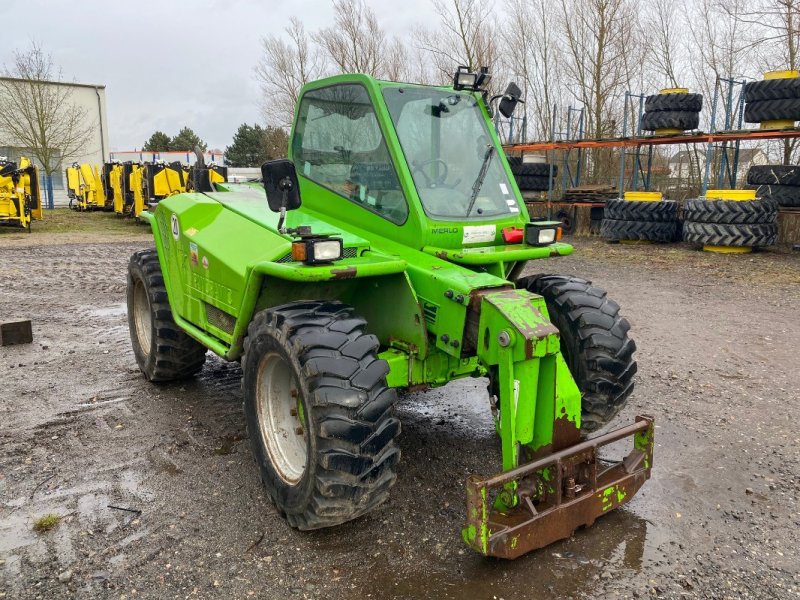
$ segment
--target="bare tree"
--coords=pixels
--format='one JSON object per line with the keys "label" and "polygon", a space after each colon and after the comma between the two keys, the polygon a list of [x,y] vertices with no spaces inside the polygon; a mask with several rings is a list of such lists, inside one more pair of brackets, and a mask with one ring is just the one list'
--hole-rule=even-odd
{"label": "bare tree", "polygon": [[647,39],[651,39],[650,50],[646,65],[650,70],[658,75],[657,85],[674,88],[683,87],[686,82],[682,81],[684,49],[680,42],[680,32],[684,13],[675,10],[674,0],[652,0],[646,6],[646,13],[644,19],[644,25],[647,31]]}
{"label": "bare tree", "polygon": [[511,0],[507,13],[507,20],[502,28],[511,75],[521,87],[525,101],[524,109],[527,119],[527,135],[549,140],[552,134],[552,106],[561,104],[561,91],[557,75],[562,59],[556,37],[556,25],[554,15],[548,0]]}
{"label": "bare tree", "polygon": [[[572,95],[584,105],[588,136],[599,138],[618,134],[618,126],[623,109],[624,91],[630,87],[630,77],[634,61],[627,55],[638,45],[637,0],[561,0],[561,22],[566,48],[564,71],[570,82],[567,88]],[[595,180],[610,178],[617,165],[613,153],[605,150],[593,152],[590,172]]]}
{"label": "bare tree", "polygon": [[300,20],[292,16],[289,26],[284,30],[288,41],[281,36],[273,34],[262,38],[262,57],[255,69],[256,78],[261,84],[263,95],[262,109],[267,123],[281,127],[288,127],[291,123],[300,88],[307,83],[321,76],[324,71],[324,62],[317,47],[311,43]]}
{"label": "bare tree", "polygon": [[500,47],[496,21],[493,13],[491,4],[477,0],[433,0],[433,5],[440,20],[438,29],[421,29],[416,34],[416,42],[423,55],[431,59],[435,72],[434,76],[441,84],[451,81],[457,66],[463,65],[473,72],[484,66],[489,67],[493,75],[491,91],[498,89],[499,81],[503,79],[505,65],[501,64]]}
{"label": "bare tree", "polygon": [[[736,19],[744,28],[757,32],[751,44],[758,54],[758,63],[764,66],[764,70],[797,70],[800,66],[800,0],[761,0],[739,8],[738,12],[726,11],[730,19]],[[781,148],[783,164],[790,164],[800,144],[796,139],[785,139],[778,144]]]}
{"label": "bare tree", "polygon": [[61,169],[63,158],[85,152],[92,135],[94,123],[88,119],[88,111],[73,102],[73,89],[63,81],[61,69],[55,65],[51,55],[45,53],[40,45],[34,41],[27,50],[14,52],[14,61],[10,67],[4,65],[3,76],[0,80],[0,132],[4,133],[11,145],[23,148],[34,156],[42,166],[46,176],[49,204],[52,204],[52,174]]}
{"label": "bare tree", "polygon": [[[334,12],[334,24],[330,27],[322,29],[314,35],[314,39],[327,54],[340,71],[346,73],[362,73],[380,77],[384,75],[386,59],[386,36],[379,24],[373,10],[362,0],[333,0]],[[395,45],[394,52],[398,51]]]}

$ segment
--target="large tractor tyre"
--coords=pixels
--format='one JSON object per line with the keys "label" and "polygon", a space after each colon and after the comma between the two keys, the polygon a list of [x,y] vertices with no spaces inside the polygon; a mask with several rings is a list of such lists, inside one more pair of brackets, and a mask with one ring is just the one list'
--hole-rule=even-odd
{"label": "large tractor tyre", "polygon": [[511,166],[512,173],[516,176],[527,176],[542,177],[546,178],[551,176],[551,167],[553,177],[557,176],[558,169],[556,165],[552,165],[548,163],[519,163],[521,164]]}
{"label": "large tractor tyre", "polygon": [[756,193],[758,197],[764,200],[770,200],[782,207],[800,207],[800,187],[796,186],[782,185],[762,185],[757,187]]}
{"label": "large tractor tyre", "polygon": [[618,199],[612,199],[607,202],[604,209],[604,218],[609,219],[635,221],[664,222],[673,222],[677,217],[678,207],[678,203],[674,201],[666,200],[656,202],[636,201],[629,201]]}
{"label": "large tractor tyre", "polygon": [[660,111],[654,112],[644,113],[641,119],[641,130],[654,131],[660,129],[678,129],[683,131],[697,128],[699,124],[699,113],[695,112],[681,111]]}
{"label": "large tractor tyre", "polygon": [[522,164],[522,157],[518,156],[514,156],[506,155],[507,163],[508,161],[510,168],[515,169],[513,168]]}
{"label": "large tractor tyre", "polygon": [[748,123],[759,123],[764,121],[781,120],[789,120],[796,121],[800,120],[800,98],[769,100],[751,102],[745,103],[744,117],[744,121]]}
{"label": "large tractor tyre", "polygon": [[600,235],[605,238],[611,240],[637,241],[671,242],[675,239],[676,221],[666,222],[657,222],[624,220],[608,219],[604,218],[601,223]]}
{"label": "large tractor tyre", "polygon": [[800,166],[794,165],[757,165],[749,168],[747,175],[747,183],[751,185],[781,185],[800,186]]}
{"label": "large tractor tyre", "polygon": [[745,102],[785,99],[794,98],[800,98],[800,78],[787,78],[785,79],[779,79],[756,81],[746,83],[744,89]]}
{"label": "large tractor tyre", "polygon": [[608,298],[605,290],[592,286],[590,281],[571,276],[551,275],[536,275],[519,279],[516,285],[544,297],[551,321],[559,329],[562,354],[582,394],[581,429],[585,432],[595,431],[610,421],[622,409],[634,387],[634,377],[638,366],[632,356],[637,347],[628,334],[629,322],[619,314],[620,306]]}
{"label": "large tractor tyre", "polygon": [[525,191],[547,191],[549,188],[550,178],[546,176],[515,175],[515,179],[520,190]]}
{"label": "large tractor tyre", "polygon": [[293,528],[308,530],[334,526],[361,516],[383,502],[397,478],[394,469],[399,460],[400,452],[394,441],[400,430],[400,422],[393,415],[397,396],[395,390],[387,387],[388,364],[375,356],[379,344],[376,337],[365,333],[366,322],[353,314],[352,309],[338,302],[309,301],[292,303],[258,312],[250,324],[244,345],[243,370],[244,409],[250,441],[266,490],[279,511]]}
{"label": "large tractor tyre", "polygon": [[644,109],[646,113],[654,112],[669,111],[692,112],[699,113],[702,109],[703,95],[694,93],[672,93],[670,94],[659,94],[647,96],[645,102]]}
{"label": "large tractor tyre", "polygon": [[734,224],[702,223],[686,221],[683,229],[684,241],[695,244],[731,247],[766,247],[774,244],[777,237],[777,223],[745,224]]}
{"label": "large tractor tyre", "polygon": [[134,252],[129,262],[127,281],[127,313],[132,346],[138,366],[151,382],[165,382],[186,378],[200,370],[206,360],[206,348],[185,333],[174,322],[156,249]]}
{"label": "large tractor tyre", "polygon": [[739,224],[774,223],[777,217],[777,205],[772,199],[761,199],[750,201],[739,201],[707,200],[699,199],[688,199],[684,206],[684,218],[688,221],[706,223]]}

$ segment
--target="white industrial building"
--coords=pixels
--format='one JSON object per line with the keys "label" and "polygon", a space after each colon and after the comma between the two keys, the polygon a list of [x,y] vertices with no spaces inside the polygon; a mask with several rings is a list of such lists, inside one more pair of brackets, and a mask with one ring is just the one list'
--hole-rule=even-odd
{"label": "white industrial building", "polygon": [[[55,206],[66,206],[68,202],[64,179],[64,169],[74,162],[87,163],[102,165],[108,155],[108,133],[106,111],[105,85],[59,82],[50,82],[46,85],[65,86],[71,88],[70,101],[85,111],[91,131],[88,143],[78,152],[70,156],[61,157],[61,165],[53,175],[54,202]],[[13,161],[24,155],[38,163],[28,150],[20,147],[15,140],[5,139],[5,135],[0,131],[0,156],[6,156]],[[41,187],[44,197],[46,188],[43,171],[39,165],[42,176]],[[25,81],[2,77],[1,80],[24,83]]]}

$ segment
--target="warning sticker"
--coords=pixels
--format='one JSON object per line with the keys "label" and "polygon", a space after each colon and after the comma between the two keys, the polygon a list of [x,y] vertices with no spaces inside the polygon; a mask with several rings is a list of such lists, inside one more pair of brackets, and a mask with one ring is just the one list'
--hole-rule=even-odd
{"label": "warning sticker", "polygon": [[507,188],[506,184],[501,182],[499,185],[501,192],[504,195],[508,195],[509,193],[508,186]]}
{"label": "warning sticker", "polygon": [[191,263],[196,266],[198,265],[198,247],[195,243],[191,242],[189,245]]}
{"label": "warning sticker", "polygon": [[490,242],[494,242],[496,235],[496,225],[482,225],[480,226],[465,226],[463,229],[463,235],[462,244],[470,244]]}

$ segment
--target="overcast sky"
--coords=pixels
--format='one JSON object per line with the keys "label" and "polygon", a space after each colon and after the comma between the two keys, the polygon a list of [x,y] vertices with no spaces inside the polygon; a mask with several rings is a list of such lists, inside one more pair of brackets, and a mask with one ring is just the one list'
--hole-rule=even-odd
{"label": "overcast sky", "polygon": [[[213,148],[224,149],[241,122],[261,122],[258,105],[259,87],[253,77],[253,68],[260,55],[260,39],[263,34],[281,31],[292,15],[300,17],[309,32],[328,25],[332,19],[331,0],[174,0],[127,2],[92,0],[3,0],[2,20],[5,25],[0,41],[0,63],[11,64],[13,49],[24,48],[35,38],[63,69],[64,80],[106,85],[107,110],[111,151],[138,149],[157,128],[173,136],[183,124],[191,127]],[[369,1],[387,32],[407,36],[414,26],[436,20],[429,0],[405,0],[401,2]]]}

